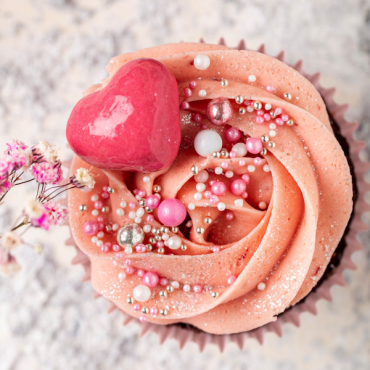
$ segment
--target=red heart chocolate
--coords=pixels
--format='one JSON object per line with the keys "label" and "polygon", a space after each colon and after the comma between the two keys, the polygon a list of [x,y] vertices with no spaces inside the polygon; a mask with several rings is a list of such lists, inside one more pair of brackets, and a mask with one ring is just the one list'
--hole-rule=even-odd
{"label": "red heart chocolate", "polygon": [[120,68],[105,88],[81,99],[74,108],[68,121],[66,133],[68,142],[75,153],[85,161],[96,167],[115,170],[150,172],[157,171],[168,166],[173,162],[177,155],[181,139],[181,134],[179,104],[179,97],[177,83],[172,73],[161,62],[151,59],[142,58],[131,61]]}

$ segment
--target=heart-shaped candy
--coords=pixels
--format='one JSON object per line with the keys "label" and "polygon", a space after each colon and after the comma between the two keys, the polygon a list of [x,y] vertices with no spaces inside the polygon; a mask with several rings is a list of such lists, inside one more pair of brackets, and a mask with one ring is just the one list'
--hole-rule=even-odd
{"label": "heart-shaped candy", "polygon": [[74,108],[68,121],[66,133],[68,142],[75,153],[85,161],[96,167],[115,170],[154,172],[169,166],[173,162],[177,155],[181,139],[179,100],[177,83],[172,73],[161,63],[156,60],[143,58],[130,61],[119,69],[105,88],[81,99]]}

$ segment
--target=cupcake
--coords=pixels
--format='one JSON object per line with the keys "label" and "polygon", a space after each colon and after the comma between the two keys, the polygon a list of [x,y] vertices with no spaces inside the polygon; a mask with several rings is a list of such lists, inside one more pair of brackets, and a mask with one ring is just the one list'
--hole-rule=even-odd
{"label": "cupcake", "polygon": [[[107,68],[109,77],[100,84],[91,87],[73,109],[67,125],[67,139],[75,154],[71,166],[71,173],[82,167],[91,168],[96,184],[89,194],[74,188],[69,194],[70,225],[73,239],[80,251],[76,261],[84,264],[94,289],[124,313],[127,322],[136,318],[165,337],[175,330],[181,331],[185,343],[190,333],[197,338],[210,334],[217,338],[233,337],[240,345],[240,333],[248,333],[261,339],[261,327],[281,333],[279,321],[294,317],[299,306],[315,311],[309,300],[339,268],[341,257],[351,267],[349,257],[345,253],[357,192],[355,175],[348,142],[352,143],[356,155],[359,150],[351,136],[353,128],[346,131],[348,138],[341,136],[339,127],[344,120],[342,112],[332,115],[332,92],[315,87],[317,77],[308,79],[298,72],[302,66],[290,67],[282,61],[260,52],[245,50],[243,42],[238,49],[202,43],[179,43],[150,48],[112,58]],[[330,294],[326,286],[321,296]]]}

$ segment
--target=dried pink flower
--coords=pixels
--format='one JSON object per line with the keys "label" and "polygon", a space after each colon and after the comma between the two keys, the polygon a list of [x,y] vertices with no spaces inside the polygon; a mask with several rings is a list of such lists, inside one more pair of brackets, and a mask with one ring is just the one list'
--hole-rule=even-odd
{"label": "dried pink flower", "polygon": [[14,169],[16,166],[14,159],[9,155],[6,156],[0,159],[0,175],[7,175],[11,173]]}
{"label": "dried pink flower", "polygon": [[11,250],[17,248],[22,242],[22,241],[19,235],[14,232],[10,231],[3,234],[0,240],[2,246],[7,250]]}
{"label": "dried pink flower", "polygon": [[41,184],[57,184],[61,182],[63,178],[63,174],[60,162],[54,165],[50,163],[46,162],[39,163],[35,163],[32,167],[32,174],[37,182]]}
{"label": "dried pink flower", "polygon": [[52,225],[57,225],[59,226],[63,224],[66,219],[68,215],[68,213],[67,209],[59,204],[58,202],[54,201],[50,201],[42,205],[44,206],[44,207],[48,213],[49,218]]}
{"label": "dried pink flower", "polygon": [[10,143],[6,143],[7,149],[4,153],[7,154],[12,154],[16,151],[24,151],[28,148],[22,141],[13,139]]}
{"label": "dried pink flower", "polygon": [[8,191],[14,186],[14,183],[8,180],[7,180],[4,182],[2,184],[0,179],[0,196],[4,194]]}

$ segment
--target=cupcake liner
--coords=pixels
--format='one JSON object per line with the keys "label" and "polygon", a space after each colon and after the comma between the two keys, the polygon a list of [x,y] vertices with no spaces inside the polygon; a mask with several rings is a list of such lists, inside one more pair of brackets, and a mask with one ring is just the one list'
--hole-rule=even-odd
{"label": "cupcake liner", "polygon": [[[349,146],[350,158],[353,164],[358,194],[348,232],[345,237],[346,246],[338,266],[334,268],[331,276],[324,278],[323,282],[306,296],[303,300],[280,315],[275,322],[272,322],[251,331],[234,334],[216,335],[203,332],[195,328],[184,328],[178,325],[158,325],[147,322],[143,323],[120,310],[123,318],[123,325],[127,325],[132,322],[136,322],[140,327],[140,337],[152,331],[157,334],[160,344],[171,338],[177,340],[181,350],[189,341],[196,342],[201,352],[208,344],[215,344],[222,353],[228,342],[233,342],[242,350],[247,338],[254,338],[262,345],[265,332],[273,332],[280,338],[283,334],[282,324],[289,323],[299,327],[300,323],[300,314],[306,311],[316,316],[317,312],[316,302],[321,299],[332,301],[330,290],[333,285],[345,286],[346,284],[342,276],[344,270],[356,270],[356,265],[350,260],[353,253],[364,248],[363,244],[357,240],[358,233],[368,231],[368,226],[361,219],[364,212],[370,211],[370,205],[365,202],[364,194],[370,190],[370,184],[366,183],[364,177],[366,173],[370,168],[370,163],[361,160],[359,154],[366,146],[365,142],[356,140],[353,135],[359,125],[355,122],[349,122],[343,117],[349,105],[337,105],[334,100],[335,88],[323,88],[320,84],[320,73],[308,74],[302,68],[303,62],[301,60],[290,66],[308,79],[320,93],[325,101],[328,110],[339,126],[341,135],[346,139]],[[71,235],[65,244],[74,247],[77,253],[71,264],[81,264],[86,272],[82,279],[83,283],[91,279],[91,267],[89,257],[80,250]],[[235,49],[240,50],[250,50],[242,39]],[[283,62],[286,54],[282,50],[275,58]],[[108,313],[118,309],[114,303],[109,302]],[[263,44],[256,50],[261,53],[266,53]],[[225,42],[222,37],[218,43],[225,46]],[[94,299],[102,297],[99,293],[95,293]],[[70,167],[71,162],[65,162],[65,166]],[[66,204],[68,200],[61,201]],[[205,41],[201,38],[200,43]]]}

